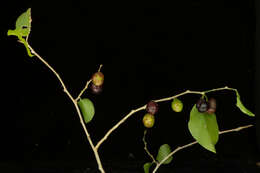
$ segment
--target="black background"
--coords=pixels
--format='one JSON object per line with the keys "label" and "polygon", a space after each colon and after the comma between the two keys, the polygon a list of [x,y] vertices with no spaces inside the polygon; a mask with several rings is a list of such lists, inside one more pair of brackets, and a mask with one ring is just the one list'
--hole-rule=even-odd
{"label": "black background", "polygon": [[[96,96],[88,92],[83,95],[90,98],[96,106],[96,114],[93,120],[87,127],[95,143],[116,123],[131,110],[142,106],[150,100],[162,98],[174,95],[189,89],[198,91],[227,86],[238,89],[244,103],[252,112],[256,112],[257,89],[259,85],[256,73],[259,49],[256,15],[256,5],[253,0],[205,1],[194,1],[152,2],[147,3],[133,2],[99,2],[95,3],[87,1],[21,1],[4,6],[2,13],[1,36],[3,66],[2,71],[5,89],[2,93],[8,97],[4,101],[8,106],[3,106],[2,127],[1,159],[3,163],[20,163],[25,160],[24,165],[32,165],[36,169],[40,163],[45,167],[49,164],[58,165],[63,168],[69,164],[75,167],[81,162],[83,166],[96,168],[94,156],[87,141],[72,103],[62,90],[61,86],[53,74],[37,58],[29,58],[26,54],[25,48],[17,42],[15,37],[6,37],[7,29],[13,29],[16,18],[28,8],[32,8],[32,31],[30,37],[30,43],[35,50],[58,71],[74,98],[80,91],[102,62],[105,76],[104,92],[100,95]],[[201,164],[207,161],[213,161],[213,165],[235,161],[250,165],[259,160],[259,127],[255,127],[236,133],[222,135],[216,147],[217,155],[212,154],[198,145],[182,151],[175,156],[174,163],[169,168],[180,167],[187,163],[192,165]],[[107,169],[117,163],[126,170],[130,169],[130,161],[140,171],[143,163],[150,160],[143,151],[142,137],[144,128],[141,121],[145,111],[137,113],[115,131],[101,147],[100,152],[101,158]],[[160,109],[156,119],[155,127],[148,132],[148,141],[151,152],[155,154],[161,144],[168,143],[174,148],[193,141],[187,127],[190,109],[200,96],[197,95],[188,95],[181,97],[185,105],[183,113],[175,113],[171,111],[170,102],[160,103]],[[221,131],[249,124],[259,124],[259,117],[252,118],[245,115],[238,110],[235,105],[235,94],[229,91],[221,91],[209,95],[217,99],[218,103],[217,117]]]}

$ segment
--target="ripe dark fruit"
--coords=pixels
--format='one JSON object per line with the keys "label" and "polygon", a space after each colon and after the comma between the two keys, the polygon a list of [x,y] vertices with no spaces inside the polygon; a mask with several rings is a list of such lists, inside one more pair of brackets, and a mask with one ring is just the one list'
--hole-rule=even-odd
{"label": "ripe dark fruit", "polygon": [[149,101],[146,106],[146,111],[149,113],[154,115],[155,114],[158,112],[158,104],[157,103],[153,101]]}
{"label": "ripe dark fruit", "polygon": [[153,114],[147,113],[146,113],[143,118],[143,123],[146,128],[150,128],[154,126],[155,119]]}
{"label": "ripe dark fruit", "polygon": [[176,98],[172,101],[171,106],[173,110],[173,111],[177,112],[181,112],[183,108],[183,104],[182,101]]}
{"label": "ripe dark fruit", "polygon": [[104,82],[104,76],[102,72],[97,72],[93,74],[92,79],[93,84],[97,86],[101,86]]}
{"label": "ripe dark fruit", "polygon": [[196,104],[196,108],[198,109],[198,111],[202,113],[207,111],[208,109],[208,104],[205,100],[201,98],[201,100],[200,98]]}
{"label": "ripe dark fruit", "polygon": [[90,86],[92,93],[96,94],[100,94],[103,90],[103,85],[97,86],[92,83],[91,82],[91,86]]}
{"label": "ripe dark fruit", "polygon": [[208,105],[209,107],[207,111],[207,113],[211,114],[214,113],[215,113],[216,109],[216,100],[214,98],[210,98],[208,101]]}

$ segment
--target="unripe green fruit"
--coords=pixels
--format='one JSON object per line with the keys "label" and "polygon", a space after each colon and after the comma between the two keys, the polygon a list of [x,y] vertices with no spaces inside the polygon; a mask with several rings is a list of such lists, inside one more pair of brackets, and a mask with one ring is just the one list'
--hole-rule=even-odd
{"label": "unripe green fruit", "polygon": [[143,123],[146,128],[150,128],[154,126],[155,120],[154,115],[150,114],[151,113],[146,113],[143,118]]}
{"label": "unripe green fruit", "polygon": [[93,84],[97,86],[101,86],[104,82],[104,76],[102,72],[97,72],[93,74],[92,79]]}
{"label": "unripe green fruit", "polygon": [[171,106],[173,110],[173,111],[177,112],[181,112],[183,108],[183,104],[182,101],[176,98],[172,101]]}

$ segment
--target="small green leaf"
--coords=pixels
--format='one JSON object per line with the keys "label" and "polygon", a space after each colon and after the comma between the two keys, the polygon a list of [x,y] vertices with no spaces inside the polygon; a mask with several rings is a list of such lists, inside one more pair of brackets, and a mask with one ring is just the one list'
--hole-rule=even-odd
{"label": "small green leaf", "polygon": [[8,35],[14,35],[18,36],[27,37],[29,35],[31,28],[31,9],[29,8],[26,12],[22,13],[17,19],[16,22],[16,26],[15,30],[8,30]]}
{"label": "small green leaf", "polygon": [[26,49],[29,56],[32,57],[34,56],[31,52],[29,48],[28,43],[24,38],[24,37],[28,37],[30,33],[31,29],[31,9],[29,8],[26,12],[22,13],[17,19],[16,22],[16,26],[15,30],[8,30],[7,35],[10,36],[10,35],[17,36],[20,42],[23,43]]}
{"label": "small green leaf", "polygon": [[[159,163],[160,162],[171,153],[171,149],[169,145],[168,144],[164,144],[160,146],[156,159]],[[173,157],[172,156],[170,157],[166,160],[162,163],[164,164],[168,164],[172,161]]]}
{"label": "small green leaf", "polygon": [[244,113],[250,116],[254,117],[256,115],[254,114],[249,110],[245,107],[241,101],[240,96],[237,90],[236,91],[237,101],[236,106]]}
{"label": "small green leaf", "polygon": [[144,171],[144,173],[149,173],[149,170],[152,164],[153,163],[148,162],[146,163],[145,163],[143,167]]}
{"label": "small green leaf", "polygon": [[95,113],[95,110],[94,105],[90,99],[84,98],[85,99],[80,99],[78,103],[79,106],[81,111],[84,118],[85,123],[87,123],[91,121]]}
{"label": "small green leaf", "polygon": [[201,113],[197,110],[196,105],[194,105],[190,113],[190,119],[188,123],[188,127],[190,132],[193,137],[200,145],[206,149],[215,153],[216,153],[215,146],[216,142],[217,143],[219,135],[219,130],[215,114]]}
{"label": "small green leaf", "polygon": [[16,30],[19,30],[22,36],[28,36],[30,32],[31,28],[31,8],[28,9],[28,10],[18,17],[17,21],[16,22]]}

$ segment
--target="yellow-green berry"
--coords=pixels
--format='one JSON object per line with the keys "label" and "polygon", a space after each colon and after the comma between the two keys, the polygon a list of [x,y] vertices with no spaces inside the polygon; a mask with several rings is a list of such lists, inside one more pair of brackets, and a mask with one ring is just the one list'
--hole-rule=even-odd
{"label": "yellow-green berry", "polygon": [[176,112],[181,112],[183,108],[183,105],[182,101],[176,98],[174,99],[173,100],[171,104],[172,110]]}
{"label": "yellow-green berry", "polygon": [[150,114],[151,113],[146,113],[143,118],[143,123],[146,128],[150,128],[154,126],[155,120],[154,115]]}

